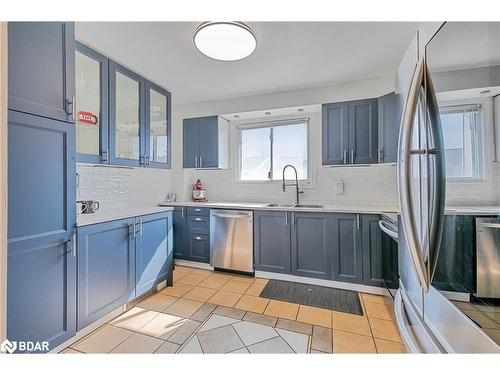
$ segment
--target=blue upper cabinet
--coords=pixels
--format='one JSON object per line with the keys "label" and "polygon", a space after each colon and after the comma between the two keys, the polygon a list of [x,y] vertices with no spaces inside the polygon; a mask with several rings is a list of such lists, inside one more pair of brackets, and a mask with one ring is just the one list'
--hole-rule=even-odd
{"label": "blue upper cabinet", "polygon": [[351,164],[373,164],[378,162],[378,119],[377,115],[378,109],[378,104],[377,99],[369,99],[365,100],[360,100],[349,103],[349,155]]}
{"label": "blue upper cabinet", "polygon": [[76,192],[75,183],[75,134],[74,127],[64,122],[9,110],[8,115],[8,246],[7,337],[12,340],[48,341],[52,349],[71,337],[75,333],[76,279],[75,275],[76,261],[73,250],[73,235],[76,216],[75,211]]}
{"label": "blue upper cabinet", "polygon": [[397,101],[397,97],[395,93],[390,93],[379,98],[378,99],[378,132],[379,154],[379,163],[391,163],[397,161],[397,150],[399,134],[399,127],[400,115],[401,115]]}
{"label": "blue upper cabinet", "polygon": [[76,99],[76,137],[78,162],[101,163],[107,164],[109,160],[108,133],[108,59],[104,56],[96,52],[83,44],[76,42],[75,65]]}
{"label": "blue upper cabinet", "polygon": [[148,81],[146,83],[146,99],[145,103],[146,113],[146,141],[145,160],[146,166],[161,168],[170,168],[171,164],[171,107],[171,94],[166,90]]}
{"label": "blue upper cabinet", "polygon": [[135,297],[135,250],[134,219],[127,219],[86,226],[78,228],[78,330],[82,329]]}
{"label": "blue upper cabinet", "polygon": [[168,260],[172,252],[172,243],[173,239],[172,224],[172,212],[162,213],[144,216],[137,218],[138,232],[136,236],[136,285],[135,283],[136,295],[138,296],[152,289],[157,283],[166,279],[169,271]]}
{"label": "blue upper cabinet", "polygon": [[324,104],[322,107],[322,124],[322,155],[323,165],[340,165],[348,163],[349,135],[348,127],[349,127],[348,119],[349,109],[348,103],[334,103],[330,104]]}
{"label": "blue upper cabinet", "polygon": [[8,80],[8,105],[9,109],[62,121],[75,123],[75,111],[74,60],[75,56],[74,35],[74,24],[70,22],[8,22]]}
{"label": "blue upper cabinet", "polygon": [[322,108],[322,159],[323,165],[368,164],[378,163],[378,116],[377,118],[378,106],[377,99],[367,99],[347,102],[324,104]]}
{"label": "blue upper cabinet", "polygon": [[183,120],[183,168],[228,168],[228,162],[229,123],[224,119],[217,116],[206,116],[208,117],[189,118]]}
{"label": "blue upper cabinet", "polygon": [[146,146],[145,107],[145,80],[140,76],[118,64],[110,61],[109,66],[109,89],[110,93],[109,102],[110,146],[111,153],[110,158],[111,164],[118,165],[138,166],[146,164],[145,153]]}

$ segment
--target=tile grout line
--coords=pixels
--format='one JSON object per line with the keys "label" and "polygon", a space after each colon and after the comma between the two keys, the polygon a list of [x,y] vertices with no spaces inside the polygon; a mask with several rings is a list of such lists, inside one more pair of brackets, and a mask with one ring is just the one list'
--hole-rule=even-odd
{"label": "tile grout line", "polygon": [[362,305],[364,310],[366,313],[366,319],[368,320],[369,328],[371,333],[371,337],[375,350],[376,353],[379,354],[379,352],[375,339],[373,335],[373,332],[367,310],[366,311],[365,301],[362,294],[360,293],[358,293],[361,300]]}

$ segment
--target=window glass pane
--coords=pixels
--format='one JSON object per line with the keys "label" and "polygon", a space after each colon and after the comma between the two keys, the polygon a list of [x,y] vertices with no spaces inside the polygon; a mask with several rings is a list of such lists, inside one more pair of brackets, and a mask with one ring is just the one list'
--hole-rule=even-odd
{"label": "window glass pane", "polygon": [[76,132],[77,152],[80,153],[99,155],[99,143],[101,119],[100,118],[100,97],[101,93],[100,80],[100,63],[84,54],[77,51],[75,55],[76,95],[76,107],[77,117]]}
{"label": "window glass pane", "polygon": [[452,111],[442,111],[441,116],[445,151],[446,167],[446,173],[448,177],[463,177],[476,178],[480,175],[478,133],[478,110],[464,110],[456,109]]}
{"label": "window glass pane", "polygon": [[139,138],[139,131],[140,127],[139,118],[139,82],[136,81],[116,71],[116,149],[115,151],[116,157],[121,158],[139,160],[139,149],[140,145]]}
{"label": "window glass pane", "polygon": [[[279,126],[273,127],[273,179],[277,180],[282,179],[282,172],[285,165],[290,164],[297,168],[298,179],[303,180],[307,179],[308,164],[307,157],[307,123],[303,123],[293,125]],[[294,171],[290,168],[287,169],[285,177],[288,179],[295,179]]]}
{"label": "window glass pane", "polygon": [[258,129],[250,129],[241,131],[241,171],[240,180],[268,180],[268,175],[271,166],[270,149],[270,128],[260,128]]}
{"label": "window glass pane", "polygon": [[155,162],[164,163],[168,163],[167,114],[167,97],[151,89],[150,92],[150,154],[150,160]]}

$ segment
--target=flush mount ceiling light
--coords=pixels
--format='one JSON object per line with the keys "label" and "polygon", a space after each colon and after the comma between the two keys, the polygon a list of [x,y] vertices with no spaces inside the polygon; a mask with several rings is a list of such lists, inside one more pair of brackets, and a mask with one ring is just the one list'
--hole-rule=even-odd
{"label": "flush mount ceiling light", "polygon": [[250,27],[241,22],[207,22],[202,24],[195,30],[194,37],[194,43],[196,47],[200,52],[209,57],[217,60],[226,61],[233,61],[240,60],[252,54],[256,47],[257,42],[255,34]]}

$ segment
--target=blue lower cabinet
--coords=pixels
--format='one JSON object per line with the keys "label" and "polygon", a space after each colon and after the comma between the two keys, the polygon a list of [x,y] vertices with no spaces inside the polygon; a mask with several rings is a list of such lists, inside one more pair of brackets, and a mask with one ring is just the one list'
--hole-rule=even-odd
{"label": "blue lower cabinet", "polygon": [[383,287],[386,285],[385,276],[386,278],[388,267],[392,264],[384,264],[387,262],[391,262],[391,258],[384,258],[384,254],[391,250],[393,248],[384,249],[383,245],[390,246],[392,241],[390,237],[388,242],[382,240],[382,232],[379,226],[380,215],[372,215],[366,214],[361,216],[362,247],[363,267],[363,284],[374,286]]}
{"label": "blue lower cabinet", "polygon": [[292,264],[291,271],[293,275],[308,277],[326,279],[331,279],[332,273],[332,255],[331,218],[331,214],[300,212],[292,212],[291,251]]}
{"label": "blue lower cabinet", "polygon": [[186,216],[184,207],[175,207],[173,213],[173,254],[174,258],[183,259],[187,259],[186,238]]}
{"label": "blue lower cabinet", "polygon": [[134,219],[126,219],[85,226],[78,228],[78,310],[77,314],[78,330],[82,329],[135,297],[135,248],[136,242],[134,236]]}
{"label": "blue lower cabinet", "polygon": [[187,242],[188,252],[188,260],[206,263],[210,262],[210,236],[205,234],[199,234],[188,230]]}
{"label": "blue lower cabinet", "polygon": [[291,250],[290,213],[281,211],[254,211],[254,251],[255,269],[261,271],[284,273],[291,273]]}
{"label": "blue lower cabinet", "polygon": [[363,266],[362,262],[363,256],[363,250],[361,244],[361,215],[348,213],[344,214],[333,214],[333,280],[337,281],[353,283],[362,283],[363,279]]}
{"label": "blue lower cabinet", "polygon": [[171,212],[155,214],[135,218],[138,226],[138,233],[136,234],[135,279],[135,285],[136,295],[139,296],[155,287],[157,283],[166,280],[169,273],[171,272],[168,260],[172,253],[172,242],[173,238],[172,227],[172,221],[173,217]]}

